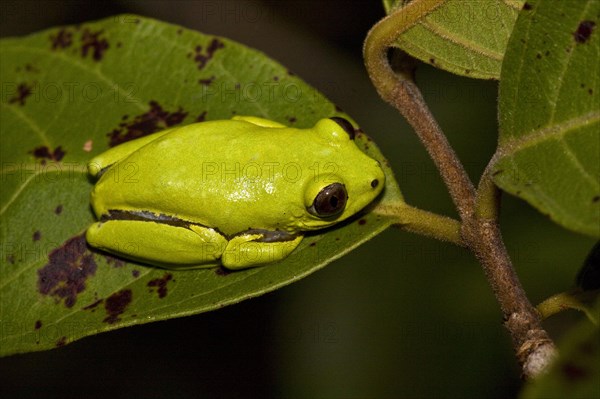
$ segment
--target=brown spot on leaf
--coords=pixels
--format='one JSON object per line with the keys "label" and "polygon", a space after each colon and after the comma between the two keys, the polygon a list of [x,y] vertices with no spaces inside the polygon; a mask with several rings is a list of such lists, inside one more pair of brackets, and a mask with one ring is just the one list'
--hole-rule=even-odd
{"label": "brown spot on leaf", "polygon": [[35,323],[34,328],[35,330],[39,330],[42,326],[42,324],[41,320],[37,320]]}
{"label": "brown spot on leaf", "polygon": [[33,241],[39,241],[41,238],[41,232],[38,230],[34,232],[32,237]]}
{"label": "brown spot on leaf", "polygon": [[52,46],[53,50],[57,49],[61,49],[68,48],[72,43],[73,36],[73,32],[68,30],[68,28],[64,28],[59,30],[56,34],[51,34],[50,39]]}
{"label": "brown spot on leaf", "polygon": [[86,239],[84,235],[80,235],[72,238],[67,241],[60,247],[53,250],[49,255],[49,262],[37,271],[38,277],[38,289],[41,294],[54,296],[57,303],[63,300],[66,307],[71,308],[76,302],[77,295],[86,289],[86,280],[95,274],[97,267],[92,255],[87,249]]}
{"label": "brown spot on leaf", "polygon": [[231,272],[230,270],[222,266],[215,268],[215,274],[219,275],[220,276],[226,276],[230,274]]}
{"label": "brown spot on leaf", "polygon": [[83,310],[91,310],[92,312],[95,311],[95,308],[100,305],[103,301],[103,299],[99,299],[91,304],[84,307],[83,306]]}
{"label": "brown spot on leaf", "polygon": [[132,271],[132,275],[134,278],[138,278],[140,274],[140,271],[138,270],[134,270]]}
{"label": "brown spot on leaf", "polygon": [[297,121],[296,117],[288,117],[288,120],[290,124],[292,124],[296,122]]}
{"label": "brown spot on leaf", "polygon": [[55,208],[54,212],[56,215],[60,215],[61,214],[63,210],[63,206],[62,205],[59,205]]}
{"label": "brown spot on leaf", "polygon": [[84,29],[81,39],[82,44],[81,47],[81,52],[82,58],[86,58],[89,52],[95,61],[100,61],[103,57],[104,53],[109,47],[109,42],[104,38],[99,37],[104,32],[101,30],[94,32],[88,29]]}
{"label": "brown spot on leaf", "polygon": [[365,225],[367,223],[366,219],[360,219],[358,222],[359,225]]}
{"label": "brown spot on leaf", "polygon": [[24,68],[26,72],[37,73],[41,71],[38,68],[31,64],[27,63]]}
{"label": "brown spot on leaf", "polygon": [[58,339],[55,345],[57,347],[61,347],[65,345],[66,345],[67,340],[66,336],[62,336],[59,340]]}
{"label": "brown spot on leaf", "polygon": [[165,111],[157,101],[150,101],[150,110],[143,114],[136,116],[131,122],[120,122],[119,127],[108,133],[109,139],[109,146],[112,147],[125,142],[154,133],[182,122],[188,113],[183,111],[181,107],[176,111],[172,112]]}
{"label": "brown spot on leaf", "polygon": [[309,246],[314,247],[312,246],[316,246],[316,242],[312,242]]}
{"label": "brown spot on leaf", "polygon": [[162,278],[158,278],[150,280],[147,284],[148,287],[150,287],[150,291],[152,292],[154,288],[157,290],[159,299],[160,298],[164,298],[167,294],[167,284],[172,278],[172,274],[168,273],[166,273]]}
{"label": "brown spot on leaf", "polygon": [[56,147],[53,151],[46,146],[40,146],[35,148],[30,152],[36,159],[41,159],[44,163],[46,159],[55,161],[59,161],[63,159],[64,155],[67,153],[63,150],[61,146]]}
{"label": "brown spot on leaf", "polygon": [[203,85],[205,86],[209,86],[215,79],[216,77],[214,75],[209,78],[203,79],[199,79],[198,82]]}
{"label": "brown spot on leaf", "polygon": [[596,25],[594,21],[585,20],[587,21],[582,21],[579,25],[577,29],[574,33],[574,38],[576,42],[582,44],[588,41]]}
{"label": "brown spot on leaf", "polygon": [[26,83],[22,83],[17,86],[17,92],[10,98],[8,102],[11,104],[17,104],[21,106],[25,105],[25,100],[31,95],[32,91],[32,86],[28,86]]}
{"label": "brown spot on leaf", "polygon": [[523,6],[523,10],[531,10],[533,8],[532,5],[526,2]]}
{"label": "brown spot on leaf", "polygon": [[121,259],[110,255],[104,254],[103,254],[108,264],[115,268],[120,268],[124,266],[125,266],[126,262],[125,261]]}
{"label": "brown spot on leaf", "polygon": [[600,201],[600,195],[596,195],[598,196],[594,196],[592,199],[592,202],[595,203],[596,203]]}
{"label": "brown spot on leaf", "polygon": [[207,111],[203,111],[201,114],[200,113],[196,119],[197,122],[201,122],[205,121],[207,113]]}
{"label": "brown spot on leaf", "polygon": [[194,61],[197,63],[198,69],[203,69],[213,56],[215,52],[219,49],[224,47],[224,43],[215,37],[208,45],[205,52],[202,51],[202,46],[196,46],[195,51]]}
{"label": "brown spot on leaf", "polygon": [[586,378],[589,374],[589,372],[583,368],[575,364],[571,363],[567,363],[562,366],[561,370],[563,375],[568,381],[572,382],[576,382]]}
{"label": "brown spot on leaf", "polygon": [[126,289],[117,292],[108,297],[105,302],[104,306],[107,312],[107,317],[103,321],[109,324],[113,324],[116,322],[122,320],[118,317],[123,313],[124,313],[127,307],[132,301],[132,292],[130,289]]}

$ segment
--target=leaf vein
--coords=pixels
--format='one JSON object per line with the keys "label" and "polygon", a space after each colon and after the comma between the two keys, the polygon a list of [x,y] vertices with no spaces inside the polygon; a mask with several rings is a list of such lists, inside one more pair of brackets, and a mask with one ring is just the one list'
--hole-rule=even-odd
{"label": "leaf vein", "polygon": [[498,148],[499,156],[504,157],[511,156],[524,149],[535,145],[541,142],[553,139],[559,139],[570,133],[576,133],[579,128],[585,127],[594,124],[600,123],[600,111],[594,111],[589,113],[541,129],[535,130],[518,138],[511,138],[501,143]]}

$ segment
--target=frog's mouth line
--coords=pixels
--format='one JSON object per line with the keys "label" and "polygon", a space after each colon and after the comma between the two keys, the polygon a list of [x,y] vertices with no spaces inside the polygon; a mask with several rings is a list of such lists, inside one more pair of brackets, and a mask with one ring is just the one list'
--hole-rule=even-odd
{"label": "frog's mouth line", "polygon": [[227,235],[215,228],[165,215],[163,214],[158,214],[148,211],[137,211],[109,210],[108,214],[101,215],[100,222],[116,220],[141,221],[148,221],[178,227],[189,229],[191,225],[213,230],[229,240],[236,236],[251,235],[259,235],[262,237],[252,240],[258,242],[275,242],[294,241],[298,236],[298,234],[293,234],[280,230],[271,230],[251,228],[241,232],[231,235]]}

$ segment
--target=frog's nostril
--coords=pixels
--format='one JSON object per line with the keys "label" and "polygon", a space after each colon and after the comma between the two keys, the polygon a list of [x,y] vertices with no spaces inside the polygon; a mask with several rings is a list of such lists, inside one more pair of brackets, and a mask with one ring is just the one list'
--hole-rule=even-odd
{"label": "frog's nostril", "polygon": [[375,179],[371,181],[371,186],[372,188],[376,188],[379,184],[379,183],[378,179]]}

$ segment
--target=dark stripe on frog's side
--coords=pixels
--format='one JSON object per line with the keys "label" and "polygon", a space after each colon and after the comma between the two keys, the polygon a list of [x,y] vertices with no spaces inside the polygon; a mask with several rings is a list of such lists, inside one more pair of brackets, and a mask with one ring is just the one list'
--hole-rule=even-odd
{"label": "dark stripe on frog's side", "polygon": [[96,181],[100,179],[104,173],[114,165],[114,163],[111,164],[106,166],[100,169],[99,171],[94,178]]}
{"label": "dark stripe on frog's side", "polygon": [[280,242],[291,241],[295,240],[299,235],[288,233],[284,231],[278,230],[252,229],[247,230],[233,235],[233,237],[237,236],[250,235],[261,234],[263,237],[251,241],[256,242],[263,242],[267,243]]}
{"label": "dark stripe on frog's side", "polygon": [[192,225],[198,226],[217,231],[220,235],[227,236],[216,229],[201,224],[188,221],[163,214],[158,214],[148,211],[135,211],[113,210],[109,210],[108,214],[102,215],[100,221],[118,220],[149,221],[169,225],[177,227],[188,228]]}
{"label": "dark stripe on frog's side", "polygon": [[279,242],[292,241],[299,236],[296,234],[291,234],[284,231],[278,230],[254,229],[250,228],[247,230],[229,236],[223,233],[216,228],[211,227],[201,224],[188,221],[163,214],[158,214],[148,211],[136,211],[110,210],[107,215],[102,215],[100,222],[114,220],[150,221],[167,225],[189,229],[191,225],[197,226],[213,230],[225,237],[229,240],[233,237],[237,236],[261,234],[262,237],[251,241],[268,243],[273,242]]}

